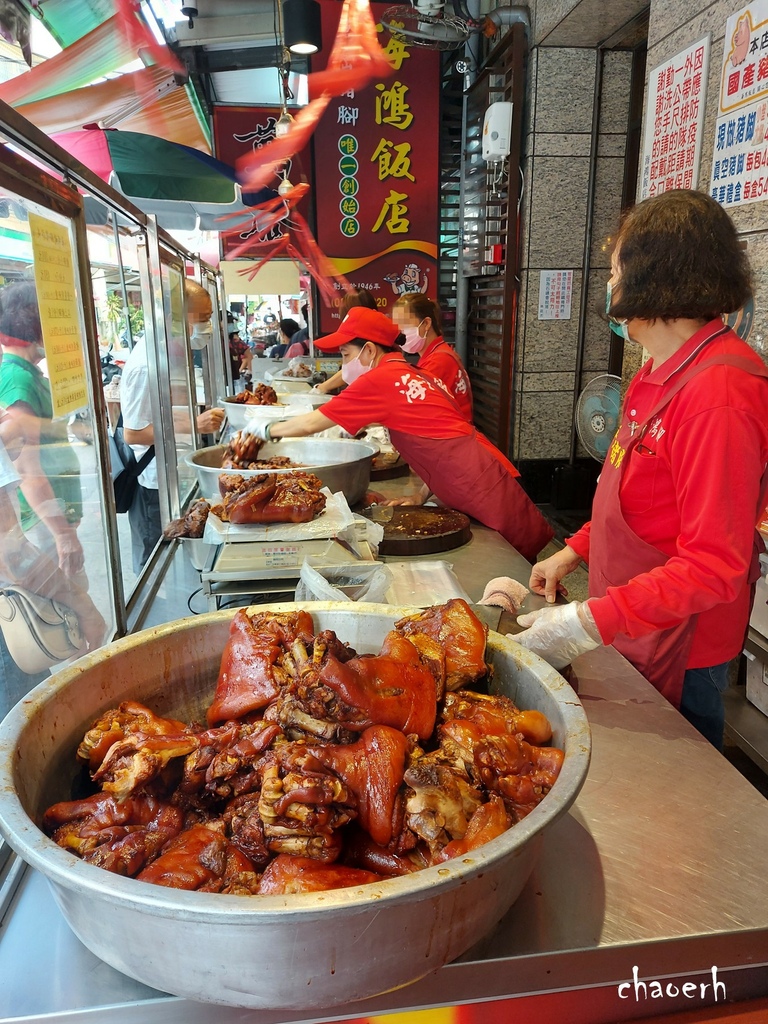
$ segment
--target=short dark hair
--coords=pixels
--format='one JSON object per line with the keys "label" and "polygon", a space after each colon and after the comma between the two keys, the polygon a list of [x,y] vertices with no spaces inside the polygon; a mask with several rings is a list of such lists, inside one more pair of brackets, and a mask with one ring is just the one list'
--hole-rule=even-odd
{"label": "short dark hair", "polygon": [[637,318],[645,320],[699,319],[710,320],[739,309],[752,294],[751,275],[748,258],[740,243],[734,224],[724,209],[706,193],[690,190],[671,190],[641,202],[628,211],[621,225],[616,244],[619,279],[612,292],[611,315],[620,320]]}
{"label": "short dark hair", "polygon": [[403,308],[410,315],[422,320],[428,317],[432,320],[432,327],[439,336],[443,333],[440,309],[434,301],[424,294],[416,292],[412,293],[405,293],[398,298],[393,305],[393,308]]}
{"label": "short dark hair", "polygon": [[279,320],[279,328],[289,339],[300,329],[297,320],[290,318],[289,318]]}
{"label": "short dark hair", "polygon": [[29,281],[21,280],[9,284],[0,289],[0,333],[26,343],[40,343],[42,339],[42,331],[35,285]]}

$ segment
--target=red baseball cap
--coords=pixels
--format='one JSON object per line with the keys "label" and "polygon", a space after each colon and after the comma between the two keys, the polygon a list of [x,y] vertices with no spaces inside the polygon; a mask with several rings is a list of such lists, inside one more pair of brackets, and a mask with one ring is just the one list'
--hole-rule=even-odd
{"label": "red baseball cap", "polygon": [[396,348],[396,340],[401,332],[399,327],[383,314],[375,310],[361,306],[352,306],[336,332],[314,341],[314,346],[322,351],[331,351],[354,339],[360,339],[390,348]]}

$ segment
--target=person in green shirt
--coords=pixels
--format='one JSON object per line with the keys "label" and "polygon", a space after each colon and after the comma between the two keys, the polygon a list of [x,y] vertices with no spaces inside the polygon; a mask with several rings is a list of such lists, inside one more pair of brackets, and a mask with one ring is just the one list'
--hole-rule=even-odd
{"label": "person in green shirt", "polygon": [[18,433],[24,440],[15,464],[21,478],[19,493],[21,527],[30,540],[43,550],[55,546],[55,556],[62,571],[71,577],[83,570],[83,551],[75,530],[82,517],[82,501],[79,460],[68,439],[65,419],[54,420],[50,383],[37,366],[45,355],[35,285],[29,281],[19,281],[0,288],[0,343],[3,357],[0,368],[0,416],[17,419]]}

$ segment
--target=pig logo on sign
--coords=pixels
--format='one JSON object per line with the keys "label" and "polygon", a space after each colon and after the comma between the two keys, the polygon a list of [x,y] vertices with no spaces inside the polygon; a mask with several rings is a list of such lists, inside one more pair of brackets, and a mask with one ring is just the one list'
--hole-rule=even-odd
{"label": "pig logo on sign", "polygon": [[735,68],[744,63],[749,50],[750,40],[750,27],[748,15],[745,15],[738,20],[732,39],[732,52],[730,58],[731,63]]}

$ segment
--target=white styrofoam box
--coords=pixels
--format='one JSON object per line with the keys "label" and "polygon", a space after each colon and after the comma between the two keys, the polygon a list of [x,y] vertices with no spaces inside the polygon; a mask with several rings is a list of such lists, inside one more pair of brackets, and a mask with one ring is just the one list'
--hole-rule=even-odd
{"label": "white styrofoam box", "polygon": [[763,636],[768,638],[768,582],[766,578],[766,571],[768,567],[768,557],[761,555],[760,560],[761,575],[756,584],[754,601],[750,617],[750,626]]}
{"label": "white styrofoam box", "polygon": [[747,658],[746,693],[747,700],[759,709],[763,714],[768,715],[768,665],[755,658]]}

